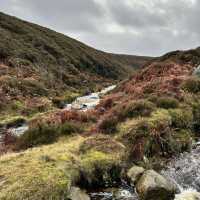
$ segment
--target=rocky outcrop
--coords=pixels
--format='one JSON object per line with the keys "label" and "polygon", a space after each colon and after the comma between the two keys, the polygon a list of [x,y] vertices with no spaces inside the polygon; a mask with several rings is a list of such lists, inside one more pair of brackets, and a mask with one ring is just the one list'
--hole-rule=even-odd
{"label": "rocky outcrop", "polygon": [[137,182],[144,172],[146,170],[142,167],[136,166],[133,166],[130,170],[129,168],[127,175],[131,182],[132,185],[133,183],[133,185]]}
{"label": "rocky outcrop", "polygon": [[72,187],[70,191],[70,194],[68,198],[70,200],[90,200],[90,197],[83,191],[79,188],[77,187]]}
{"label": "rocky outcrop", "polygon": [[153,170],[148,170],[146,171],[145,171],[139,180],[136,185],[136,189],[141,200],[170,200],[174,198],[175,194],[177,191],[178,190],[175,184],[174,184],[170,181],[166,179],[162,176]]}

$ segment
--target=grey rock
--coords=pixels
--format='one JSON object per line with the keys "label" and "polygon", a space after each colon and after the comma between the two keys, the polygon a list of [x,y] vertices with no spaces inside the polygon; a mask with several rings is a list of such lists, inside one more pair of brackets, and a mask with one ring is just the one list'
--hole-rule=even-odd
{"label": "grey rock", "polygon": [[130,180],[131,180],[131,184],[133,184],[134,185],[142,175],[144,173],[145,169],[142,167],[137,166],[133,166],[132,168],[128,170],[127,175]]}
{"label": "grey rock", "polygon": [[71,187],[69,197],[67,197],[71,200],[90,200],[90,197],[83,191],[79,188],[77,187]]}
{"label": "grey rock", "polygon": [[144,173],[141,177],[137,183],[136,188],[138,194],[141,200],[169,200],[174,199],[175,194],[178,190],[177,186],[172,182],[168,180],[153,170],[148,170],[144,172]]}

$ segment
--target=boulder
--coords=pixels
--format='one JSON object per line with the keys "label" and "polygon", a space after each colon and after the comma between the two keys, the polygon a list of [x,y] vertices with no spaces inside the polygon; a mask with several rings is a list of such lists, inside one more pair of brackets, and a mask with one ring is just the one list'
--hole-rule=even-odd
{"label": "boulder", "polygon": [[146,170],[142,167],[136,166],[134,166],[128,170],[127,175],[130,180],[132,185],[133,185],[137,182],[144,172]]}
{"label": "boulder", "polygon": [[200,200],[200,193],[195,191],[191,191],[189,190],[184,192],[183,192],[180,194],[176,195],[175,200]]}
{"label": "boulder", "polygon": [[170,200],[174,198],[175,194],[178,190],[177,186],[172,182],[168,180],[153,170],[149,170],[145,171],[137,183],[136,188],[138,194],[141,200]]}
{"label": "boulder", "polygon": [[83,191],[79,188],[77,187],[71,187],[69,196],[68,197],[69,200],[90,200],[90,197]]}

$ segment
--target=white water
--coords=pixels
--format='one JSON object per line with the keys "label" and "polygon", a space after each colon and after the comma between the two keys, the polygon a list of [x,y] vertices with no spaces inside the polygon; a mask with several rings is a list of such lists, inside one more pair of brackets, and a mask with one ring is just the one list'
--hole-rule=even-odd
{"label": "white water", "polygon": [[[167,178],[172,180],[178,187],[180,190],[180,194],[176,194],[175,199],[173,200],[200,200],[200,146],[200,142],[199,142],[194,145],[194,147],[191,152],[186,152],[181,154],[178,158],[174,158],[165,170],[164,170],[160,173]],[[118,200],[115,196],[115,195],[111,189],[110,192],[93,193],[91,196],[91,200]],[[124,195],[119,196],[119,200],[138,200],[138,198],[136,194],[127,187],[121,187],[119,189]]]}
{"label": "white water", "polygon": [[105,189],[105,190],[100,192],[96,192],[90,193],[91,200],[138,200],[138,198],[137,194],[136,194],[131,186],[128,186],[125,182],[118,188],[111,188]]}
{"label": "white water", "polygon": [[15,127],[8,129],[8,132],[15,136],[20,136],[29,129],[29,126],[26,124],[24,124],[18,127]]}
{"label": "white water", "polygon": [[[99,104],[101,97],[107,93],[112,90],[116,87],[116,85],[112,85],[112,86],[107,87],[101,90],[100,92],[92,93],[90,95],[79,97],[71,104],[67,104],[65,108],[65,109],[70,110],[72,109],[85,111],[93,108]],[[0,130],[0,145],[3,141],[3,137],[4,138],[5,131],[12,135],[17,136],[17,137],[22,135],[24,133],[29,129],[29,126],[25,123],[17,127],[12,127],[8,129],[3,131],[2,133]]]}
{"label": "white water", "polygon": [[0,145],[4,144],[5,136],[6,134],[10,134],[9,135],[18,137],[24,134],[29,128],[29,126],[25,123],[17,127],[12,127],[7,129],[5,128],[1,130],[0,131]]}
{"label": "white water", "polygon": [[176,195],[175,200],[200,200],[200,148],[200,144],[199,142],[194,145],[194,147],[191,152],[187,152],[183,153],[177,158],[174,159],[169,165],[166,170],[163,170],[162,173],[165,176],[173,180],[177,185],[181,192],[181,193]]}
{"label": "white water", "polygon": [[73,109],[75,110],[79,110],[86,111],[90,109],[92,109],[99,104],[101,97],[107,93],[112,90],[116,87],[116,85],[112,85],[112,86],[107,87],[100,91],[101,92],[92,93],[89,95],[84,96],[76,98],[77,99],[70,104],[67,104],[64,109],[69,110]]}

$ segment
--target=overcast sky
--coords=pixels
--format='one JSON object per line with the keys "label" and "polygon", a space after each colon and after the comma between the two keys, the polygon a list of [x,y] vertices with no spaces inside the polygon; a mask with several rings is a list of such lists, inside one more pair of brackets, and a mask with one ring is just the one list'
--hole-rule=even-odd
{"label": "overcast sky", "polygon": [[172,50],[194,48],[200,45],[200,0],[0,0],[0,10],[4,12],[21,18],[50,28],[79,40],[98,49],[110,52],[143,55],[151,55],[156,56]]}

